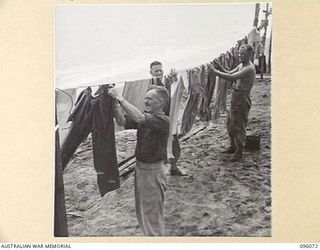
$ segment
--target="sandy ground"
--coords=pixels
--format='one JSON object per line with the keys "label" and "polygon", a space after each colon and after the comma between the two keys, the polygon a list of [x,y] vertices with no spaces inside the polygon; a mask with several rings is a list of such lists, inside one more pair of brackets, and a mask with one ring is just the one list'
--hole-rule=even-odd
{"label": "sandy ground", "polygon": [[[189,139],[181,143],[182,151],[178,165],[189,175],[181,177],[167,175],[167,189],[165,199],[165,216],[166,236],[243,236],[266,237],[271,236],[271,82],[257,80],[252,91],[252,108],[250,112],[247,134],[259,134],[261,138],[261,151],[245,151],[243,161],[231,164],[228,160],[230,156],[219,153],[227,147],[228,139],[225,124],[226,116],[207,123],[197,121],[190,134],[207,124],[206,128]],[[104,197],[100,197],[96,181],[96,175],[93,164],[90,138],[78,148],[73,160],[69,164],[64,174],[68,229],[70,236],[143,236],[135,216],[134,197],[134,174],[131,173],[121,178],[121,188],[108,194]],[[118,162],[134,154],[135,140],[135,132],[129,130],[117,134],[117,142]],[[227,98],[230,102],[230,94]]]}

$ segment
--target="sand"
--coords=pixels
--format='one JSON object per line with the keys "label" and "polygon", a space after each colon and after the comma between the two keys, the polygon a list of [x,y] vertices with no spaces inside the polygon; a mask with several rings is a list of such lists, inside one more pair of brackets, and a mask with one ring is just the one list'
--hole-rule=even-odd
{"label": "sand", "polygon": [[[252,92],[252,108],[249,115],[247,134],[259,134],[261,138],[261,149],[257,151],[251,151],[245,150],[242,161],[234,163],[229,162],[230,156],[219,153],[227,147],[228,139],[225,125],[226,117],[221,117],[217,120],[206,123],[199,120],[195,123],[189,135],[206,125],[207,127],[181,144],[182,150],[178,165],[186,172],[188,176],[171,176],[167,173],[167,187],[165,199],[165,218],[166,236],[204,236],[271,237],[271,81],[266,80],[261,82],[257,79]],[[143,236],[135,215],[134,192],[134,177],[132,172],[121,178],[121,188],[108,194],[104,197],[100,197],[96,181],[96,175],[93,165],[90,137],[78,149],[74,157],[70,162],[64,174],[65,193],[69,236]],[[116,142],[118,162],[120,162],[134,153],[135,141],[135,131],[127,130],[116,134]],[[230,103],[230,93],[228,99]]]}

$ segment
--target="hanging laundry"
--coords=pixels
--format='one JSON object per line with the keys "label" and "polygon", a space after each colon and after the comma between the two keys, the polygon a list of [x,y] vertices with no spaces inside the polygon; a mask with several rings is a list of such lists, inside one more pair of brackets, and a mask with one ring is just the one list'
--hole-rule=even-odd
{"label": "hanging laundry", "polygon": [[181,151],[178,138],[179,131],[178,130],[178,119],[179,111],[182,99],[182,95],[185,89],[183,81],[183,79],[180,75],[178,80],[174,82],[170,85],[171,99],[170,103],[169,120],[170,118],[169,134],[167,146],[167,155],[168,159],[173,158],[177,160],[179,159],[180,155],[180,151]]}
{"label": "hanging laundry", "polygon": [[113,117],[114,103],[112,97],[109,96],[107,86],[101,86],[96,94],[98,96],[92,96],[92,89],[89,87],[82,92],[77,99],[76,106],[69,119],[72,123],[71,128],[62,146],[62,165],[64,169],[77,148],[87,137],[91,132],[92,136],[93,156],[95,169],[97,173],[97,180],[99,189],[101,196],[120,187],[119,176],[116,153]]}
{"label": "hanging laundry", "polygon": [[57,116],[57,109],[56,107],[55,116],[55,126],[56,124],[55,133],[55,189],[54,212],[54,237],[67,237],[68,235],[67,224],[67,220],[65,204],[64,186],[63,181],[63,171],[61,163],[61,155],[59,137],[59,128]]}
{"label": "hanging laundry", "polygon": [[71,125],[67,121],[76,100],[76,88],[71,88],[73,89],[57,89],[56,93],[55,94],[55,99],[57,116],[59,127],[59,134],[60,142],[62,142],[66,136]]}
{"label": "hanging laundry", "polygon": [[[223,67],[229,71],[235,68],[236,66],[233,67],[234,63],[233,58],[231,51],[227,51],[225,55],[225,66]],[[232,88],[233,81],[227,81],[227,86],[228,84],[227,89],[229,90],[233,89]]]}
{"label": "hanging laundry", "polygon": [[248,44],[248,37],[246,35],[245,38],[242,40],[244,40],[244,44]]}
{"label": "hanging laundry", "polygon": [[179,111],[182,99],[182,95],[185,90],[185,87],[183,82],[183,78],[179,75],[179,80],[171,84],[171,95],[170,110],[169,115],[170,121],[170,125],[169,134],[174,135],[178,133],[177,129]]}
{"label": "hanging laundry", "polygon": [[210,107],[211,101],[212,103],[212,98],[214,93],[216,82],[216,76],[212,68],[213,66],[212,64],[208,64],[207,67],[207,81],[205,87],[205,95],[206,97],[202,99],[201,105],[200,108],[200,115],[203,120],[208,121],[212,119],[212,111]]}
{"label": "hanging laundry", "polygon": [[[164,109],[165,114],[170,117],[171,102],[172,94],[172,85],[176,86],[176,85],[178,81],[177,75],[167,75],[165,76],[164,77],[164,81],[163,85],[158,85],[160,86],[164,86],[168,91],[170,98],[169,102],[165,108]],[[171,118],[170,121],[171,123]]]}
{"label": "hanging laundry", "polygon": [[248,44],[252,46],[254,46],[252,45],[256,42],[260,42],[261,40],[260,34],[258,30],[257,31],[257,27],[253,27],[253,28],[249,33],[247,37],[248,37]]}
{"label": "hanging laundry", "polygon": [[148,89],[151,85],[150,79],[142,79],[144,80],[139,80],[135,81],[125,82],[124,90],[123,91],[123,97],[130,103],[136,107],[142,112],[143,112],[145,108],[144,105],[144,98],[146,94]]}
{"label": "hanging laundry", "polygon": [[242,39],[237,41],[237,42],[238,52],[239,50],[241,46],[241,45],[248,44],[248,40],[246,36],[245,38]]}
{"label": "hanging laundry", "polygon": [[209,67],[206,65],[202,65],[200,68],[200,82],[203,87],[204,90],[201,96],[200,97],[200,101],[199,114],[201,119],[204,120],[208,120],[210,115],[210,112],[208,108],[209,96],[208,95],[210,94],[209,91],[210,86],[208,86],[208,81]]}
{"label": "hanging laundry", "polygon": [[232,69],[233,69],[239,64],[238,51],[236,47],[233,47],[231,50],[231,52],[233,60]]}
{"label": "hanging laundry", "polygon": [[262,40],[259,32],[256,27],[252,27],[254,28],[249,32],[248,37],[248,44],[252,46],[254,50],[253,60],[254,58],[257,59],[258,59],[260,55],[260,51],[261,53],[259,46],[260,48],[261,40]]}
{"label": "hanging laundry", "polygon": [[232,51],[227,51],[226,54],[226,66],[225,68],[229,70],[232,70],[233,68],[233,64],[234,64],[233,60],[233,56],[231,52]]}
{"label": "hanging laundry", "polygon": [[188,89],[189,95],[189,97],[185,108],[183,113],[181,125],[181,135],[184,135],[190,131],[194,122],[199,106],[199,102],[200,98],[204,93],[204,87],[201,83],[200,74],[200,70],[199,68],[195,68],[188,71],[189,91]]}
{"label": "hanging laundry", "polygon": [[180,70],[182,71],[178,71],[178,73],[182,78],[184,86],[185,89],[189,89],[189,82],[187,70]]}
{"label": "hanging laundry", "polygon": [[[217,84],[217,88],[215,101],[214,110],[214,119],[215,119],[219,118],[221,113],[226,113],[227,111],[227,93],[228,85],[231,85],[230,81],[228,81],[222,78],[218,77]],[[226,58],[225,54],[221,54],[218,60],[219,60],[222,66],[225,67],[226,67]]]}

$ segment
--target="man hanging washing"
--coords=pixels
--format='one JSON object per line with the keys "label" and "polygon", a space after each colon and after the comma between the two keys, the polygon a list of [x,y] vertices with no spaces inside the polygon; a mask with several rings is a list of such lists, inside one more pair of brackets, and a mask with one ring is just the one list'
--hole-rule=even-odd
{"label": "man hanging washing", "polygon": [[234,81],[232,94],[231,105],[227,121],[227,129],[229,134],[230,140],[230,144],[229,148],[222,153],[233,154],[230,160],[232,162],[238,161],[242,159],[242,153],[245,141],[246,135],[246,128],[248,120],[248,116],[251,105],[251,101],[250,94],[255,78],[255,68],[254,64],[250,60],[253,54],[253,50],[252,46],[245,44],[240,47],[239,56],[241,62],[235,69],[228,71],[222,67],[222,66],[216,59],[214,62],[214,71],[218,76],[227,80]]}
{"label": "man hanging washing", "polygon": [[169,97],[168,91],[163,86],[151,86],[147,92],[145,99],[145,112],[142,112],[117,93],[114,88],[109,90],[109,94],[116,100],[118,100],[119,104],[125,112],[126,116],[118,109],[116,109],[117,112],[116,119],[119,125],[123,125],[128,129],[137,129],[137,143],[135,153],[136,158],[135,179],[135,197],[136,213],[139,224],[143,231],[144,235],[149,236],[162,236],[165,234],[164,223],[164,194],[166,187],[164,160],[166,160],[166,150],[169,132],[169,117],[165,115],[164,108],[168,105]]}

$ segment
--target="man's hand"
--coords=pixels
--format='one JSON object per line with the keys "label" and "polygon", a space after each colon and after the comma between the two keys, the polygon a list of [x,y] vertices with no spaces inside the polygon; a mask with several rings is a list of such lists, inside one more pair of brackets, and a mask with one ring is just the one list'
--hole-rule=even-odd
{"label": "man's hand", "polygon": [[123,97],[121,97],[115,89],[114,87],[110,87],[108,91],[108,94],[113,98],[116,100],[120,101]]}
{"label": "man's hand", "polygon": [[170,70],[169,76],[176,76],[177,74],[176,68],[175,70],[174,68]]}
{"label": "man's hand", "polygon": [[212,66],[212,71],[215,73],[220,72],[217,68],[213,67]]}
{"label": "man's hand", "polygon": [[177,69],[172,68],[174,69],[171,69],[169,74],[166,76],[165,77],[165,78],[169,78],[171,80],[166,82],[166,83],[172,84],[174,82],[178,80],[177,75],[178,74],[176,70]]}
{"label": "man's hand", "polygon": [[222,65],[221,64],[218,60],[219,59],[215,59],[213,62],[213,69],[215,70],[216,69],[221,70],[222,69]]}

